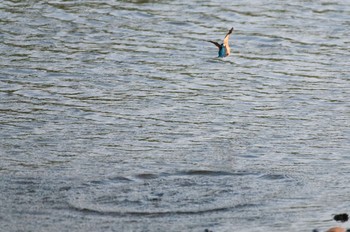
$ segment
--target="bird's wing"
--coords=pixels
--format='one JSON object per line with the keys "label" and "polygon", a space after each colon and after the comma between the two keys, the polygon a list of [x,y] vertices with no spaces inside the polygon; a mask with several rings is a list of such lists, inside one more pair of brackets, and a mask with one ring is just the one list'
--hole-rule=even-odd
{"label": "bird's wing", "polygon": [[213,41],[208,41],[208,42],[212,43],[218,47],[219,48],[222,46],[218,43]]}
{"label": "bird's wing", "polygon": [[228,44],[228,42],[230,35],[233,31],[233,26],[226,35],[223,42],[226,47]]}

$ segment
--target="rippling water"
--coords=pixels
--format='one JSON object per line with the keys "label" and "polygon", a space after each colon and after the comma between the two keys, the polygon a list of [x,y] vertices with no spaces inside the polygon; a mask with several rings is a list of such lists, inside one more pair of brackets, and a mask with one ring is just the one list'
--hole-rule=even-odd
{"label": "rippling water", "polygon": [[[0,218],[2,231],[202,231],[307,231],[337,225],[331,220],[334,213],[349,212],[350,186],[350,67],[349,63],[350,41],[350,5],[347,0],[247,1],[128,0],[106,1],[12,1],[0,3],[0,166]],[[217,49],[206,40],[220,41],[232,26],[236,29],[230,39],[232,55],[223,59],[217,58]]]}

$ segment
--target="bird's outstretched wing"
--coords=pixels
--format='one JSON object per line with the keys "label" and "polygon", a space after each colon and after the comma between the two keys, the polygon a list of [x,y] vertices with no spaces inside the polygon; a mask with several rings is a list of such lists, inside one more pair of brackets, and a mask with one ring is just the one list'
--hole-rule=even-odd
{"label": "bird's outstretched wing", "polygon": [[213,41],[208,41],[208,42],[212,43],[218,47],[219,48],[222,46],[218,43]]}
{"label": "bird's outstretched wing", "polygon": [[234,28],[232,27],[226,35],[223,42],[225,46],[228,45],[228,41],[231,33],[233,32]]}

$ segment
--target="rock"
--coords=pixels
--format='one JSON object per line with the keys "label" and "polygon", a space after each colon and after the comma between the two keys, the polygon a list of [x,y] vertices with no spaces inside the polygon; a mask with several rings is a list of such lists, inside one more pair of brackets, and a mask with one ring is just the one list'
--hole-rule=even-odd
{"label": "rock", "polygon": [[344,213],[345,214],[338,214],[333,217],[334,220],[337,221],[344,222],[348,221],[349,217],[348,214]]}

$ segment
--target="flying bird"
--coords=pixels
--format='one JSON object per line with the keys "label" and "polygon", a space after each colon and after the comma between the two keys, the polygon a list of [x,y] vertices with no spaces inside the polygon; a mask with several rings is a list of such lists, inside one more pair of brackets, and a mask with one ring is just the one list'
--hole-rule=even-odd
{"label": "flying bird", "polygon": [[230,35],[233,32],[234,28],[232,27],[226,35],[223,41],[224,42],[220,44],[214,41],[207,41],[211,43],[212,43],[217,46],[219,50],[218,53],[218,57],[225,57],[230,55],[230,48],[228,42]]}

